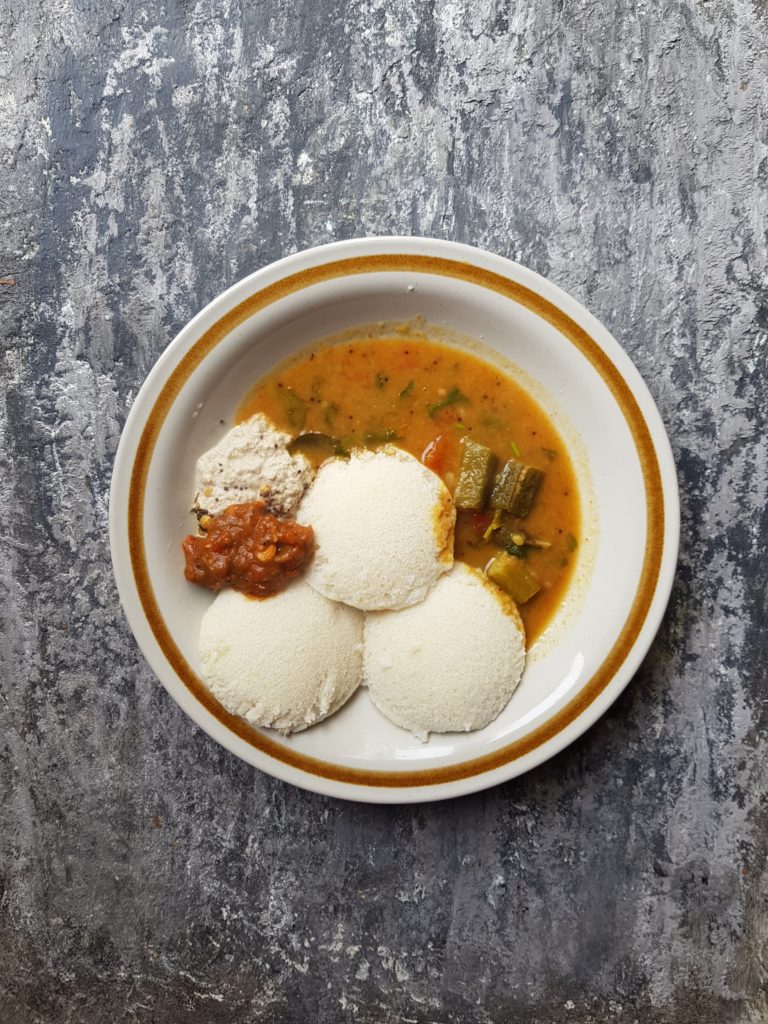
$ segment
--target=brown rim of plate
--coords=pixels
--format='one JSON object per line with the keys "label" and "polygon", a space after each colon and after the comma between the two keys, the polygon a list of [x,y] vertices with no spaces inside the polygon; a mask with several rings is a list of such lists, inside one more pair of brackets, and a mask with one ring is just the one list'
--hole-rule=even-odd
{"label": "brown rim of plate", "polygon": [[[404,254],[383,254],[339,260],[313,267],[285,277],[248,297],[211,326],[181,359],[166,381],[149,415],[138,444],[131,474],[128,507],[129,550],[138,594],[149,625],[168,663],[203,707],[238,737],[263,753],[301,771],[347,784],[397,788],[429,786],[460,780],[503,767],[549,741],[580,716],[611,682],[633,647],[651,606],[660,568],[664,541],[664,502],[660,471],[650,432],[635,397],[607,354],[584,329],[549,301],[532,290],[497,273],[459,261],[443,258]],[[638,453],[645,484],[648,523],[646,546],[640,580],[627,620],[605,660],[575,698],[533,732],[489,754],[449,766],[415,771],[378,771],[341,766],[293,751],[224,709],[190,668],[171,636],[156,601],[147,566],[143,530],[143,508],[148,471],[157,438],[169,408],[194,369],[239,324],[263,308],[306,287],[343,276],[380,272],[407,272],[454,277],[493,291],[521,304],[552,325],[590,361],[610,389],[629,426]]]}

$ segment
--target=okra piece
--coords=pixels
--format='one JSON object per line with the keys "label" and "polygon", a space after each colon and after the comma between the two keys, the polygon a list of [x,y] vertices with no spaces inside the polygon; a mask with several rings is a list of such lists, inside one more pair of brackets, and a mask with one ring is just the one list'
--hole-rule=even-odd
{"label": "okra piece", "polygon": [[506,553],[501,553],[492,560],[486,570],[488,578],[507,593],[519,605],[525,603],[538,593],[541,588],[538,580],[525,563],[519,558]]}
{"label": "okra piece", "polygon": [[520,519],[528,515],[544,474],[541,470],[521,464],[512,458],[503,467],[496,479],[490,501],[492,509],[504,509]]}
{"label": "okra piece", "polygon": [[528,515],[544,475],[543,471],[530,466],[523,466],[516,482],[514,495],[509,510],[516,517],[523,518]]}
{"label": "okra piece", "polygon": [[493,509],[509,510],[512,504],[518,479],[524,468],[522,464],[512,459],[505,463],[497,477],[491,495],[490,504]]}
{"label": "okra piece", "polygon": [[458,477],[454,493],[454,502],[457,508],[479,510],[483,508],[494,471],[496,459],[490,449],[468,437],[463,437],[461,443],[462,454]]}

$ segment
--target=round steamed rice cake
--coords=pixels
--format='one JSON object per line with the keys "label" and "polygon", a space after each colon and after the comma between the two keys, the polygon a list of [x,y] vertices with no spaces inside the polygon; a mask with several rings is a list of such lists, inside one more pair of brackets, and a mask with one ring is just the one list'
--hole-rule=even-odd
{"label": "round steamed rice cake", "polygon": [[264,599],[250,598],[233,589],[222,590],[203,617],[198,641],[204,682],[229,712],[243,717],[255,725],[268,726],[285,733],[302,730],[331,715],[346,702],[361,682],[363,617],[358,611],[326,599],[301,579],[275,595]]}
{"label": "round steamed rice cake", "polygon": [[307,574],[310,584],[326,597],[365,610],[398,609],[421,602],[440,576],[453,565],[453,538],[455,511],[450,493],[439,477],[408,453],[390,446],[377,451],[356,450],[348,460],[334,459],[321,466],[297,513],[298,520],[313,527],[316,544],[315,556]]}
{"label": "round steamed rice cake", "polygon": [[495,719],[507,704],[521,678],[525,662],[525,633],[516,605],[508,596],[489,582],[481,572],[458,562],[450,573],[442,577],[421,604],[401,611],[367,614],[364,633],[364,680],[376,705],[385,716],[423,740],[430,733],[479,730]]}

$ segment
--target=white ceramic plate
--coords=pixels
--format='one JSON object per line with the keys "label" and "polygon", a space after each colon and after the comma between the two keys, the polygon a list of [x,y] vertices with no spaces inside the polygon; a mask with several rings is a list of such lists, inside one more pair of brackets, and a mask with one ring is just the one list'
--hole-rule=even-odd
{"label": "white ceramic plate", "polygon": [[[610,706],[636,671],[657,630],[668,599],[677,558],[679,509],[673,458],[658,411],[634,366],[606,329],[577,302],[541,277],[510,261],[464,245],[428,239],[395,237],[352,240],[298,253],[253,274],[215,299],[182,330],[154,366],[131,409],[115,461],[110,504],[111,549],[120,597],[133,632],[153,670],[180,706],[217,741],[250,764],[293,784],[332,796],[375,802],[425,801],[465,794],[507,780],[545,761],[579,736]],[[576,458],[584,502],[584,540],[570,598],[534,651],[516,695],[496,721],[476,733],[433,736],[425,745],[383,718],[362,689],[335,717],[290,738],[254,728],[225,712],[200,682],[196,644],[199,622],[213,595],[184,581],[180,541],[192,528],[189,509],[195,460],[230,428],[237,405],[251,385],[278,361],[305,345],[357,325],[418,317],[459,344],[464,336],[475,339],[482,353],[526,382],[557,423]]]}

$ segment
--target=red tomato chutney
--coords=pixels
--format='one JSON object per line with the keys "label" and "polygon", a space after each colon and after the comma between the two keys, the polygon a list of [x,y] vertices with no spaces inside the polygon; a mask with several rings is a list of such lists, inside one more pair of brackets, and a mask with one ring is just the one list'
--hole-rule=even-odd
{"label": "red tomato chutney", "polygon": [[314,540],[312,528],[303,526],[290,519],[279,518],[264,512],[263,501],[229,506],[211,518],[207,533],[203,536],[188,535],[183,541],[186,580],[216,591],[228,585],[248,595],[263,597],[276,593],[289,581],[299,575],[312,555]]}

